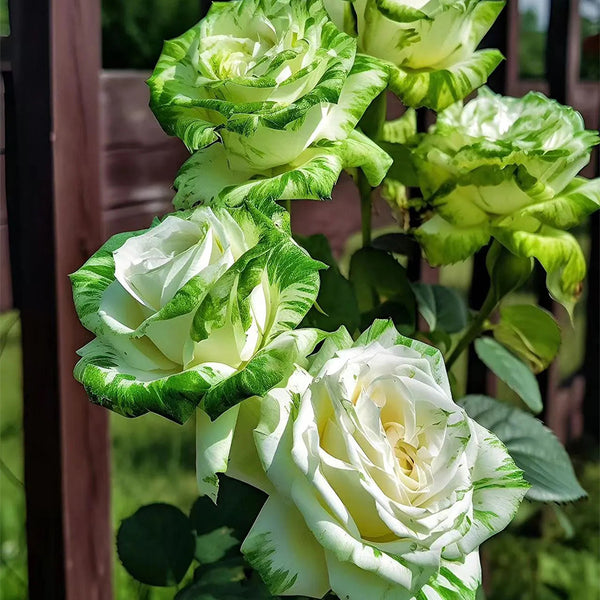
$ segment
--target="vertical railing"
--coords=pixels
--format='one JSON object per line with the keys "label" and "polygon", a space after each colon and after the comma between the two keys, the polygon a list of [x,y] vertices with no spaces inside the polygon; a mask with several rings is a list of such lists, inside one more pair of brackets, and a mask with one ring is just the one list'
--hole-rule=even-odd
{"label": "vertical railing", "polygon": [[71,378],[77,351],[87,340],[74,312],[68,277],[100,244],[103,234],[100,208],[99,139],[100,2],[96,0],[12,0],[10,4],[12,51],[13,108],[15,135],[7,151],[16,157],[14,170],[9,175],[15,192],[7,200],[15,255],[22,328],[24,416],[24,452],[29,585],[29,600],[109,600],[111,596],[111,560],[107,412],[88,403],[82,388]]}

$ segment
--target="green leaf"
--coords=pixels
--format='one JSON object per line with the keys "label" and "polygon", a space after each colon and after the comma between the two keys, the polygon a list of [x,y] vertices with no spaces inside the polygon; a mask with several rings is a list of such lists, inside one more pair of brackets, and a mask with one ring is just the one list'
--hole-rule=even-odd
{"label": "green leaf", "polygon": [[[241,542],[248,532],[266,499],[266,495],[258,489],[234,479],[225,476],[220,478],[219,499],[217,505],[207,496],[199,497],[192,507],[190,514],[191,525],[197,535],[204,535],[224,527],[230,530],[235,537]],[[242,502],[243,509],[239,508]]]}
{"label": "green leaf", "polygon": [[440,330],[450,333],[455,333],[465,328],[467,324],[468,310],[463,298],[457,291],[437,284],[431,285],[416,282],[411,285],[415,294],[419,311],[429,326],[431,331]]}
{"label": "green leaf", "polygon": [[393,162],[385,179],[388,184],[392,181],[406,186],[417,187],[419,183],[417,174],[412,159],[412,147],[418,143],[417,133],[416,112],[412,109],[408,109],[400,118],[384,123],[381,138],[378,143],[383,150],[392,158]]}
{"label": "green leaf", "polygon": [[386,252],[372,248],[362,248],[352,256],[350,264],[350,278],[355,290],[360,311],[369,322],[374,318],[394,318],[398,325],[414,329],[416,309],[416,301],[405,270],[394,257]]}
{"label": "green leaf", "polygon": [[401,144],[397,144],[385,141],[382,141],[377,143],[392,159],[392,164],[388,172],[386,180],[392,179],[406,186],[413,187],[417,187],[419,184],[418,174],[413,161],[412,149],[409,145]]}
{"label": "green leaf", "polygon": [[312,258],[325,264],[331,267],[337,268],[337,264],[332,252],[329,241],[325,235],[321,234],[317,234],[309,236],[294,235],[294,239],[307,251]]}
{"label": "green leaf", "polygon": [[500,309],[500,321],[493,329],[493,335],[498,341],[526,362],[534,373],[539,373],[548,367],[558,352],[561,341],[561,331],[554,317],[547,311],[539,307],[531,305],[509,305]]}
{"label": "green leaf", "polygon": [[319,294],[316,301],[318,308],[312,307],[300,325],[304,327],[314,327],[328,331],[333,331],[344,325],[349,331],[354,331],[360,326],[360,314],[353,286],[341,273],[333,256],[327,238],[321,234],[306,237],[296,236],[298,243],[304,247],[313,258],[328,265],[329,269],[320,271],[320,285]]}
{"label": "green leaf", "polygon": [[[433,330],[422,334],[426,339],[427,343],[429,343],[444,353],[444,354],[449,351],[452,345],[452,339],[450,335],[445,331],[441,330]],[[452,373],[450,373],[448,377],[452,377]]]}
{"label": "green leaf", "polygon": [[391,319],[400,333],[407,336],[412,336],[416,328],[416,316],[414,306],[408,305],[401,301],[388,300],[381,303],[373,309],[362,314],[360,329],[364,330],[369,327],[372,322],[377,319]]}
{"label": "green leaf", "polygon": [[166,504],[152,504],[143,507],[122,522],[117,535],[117,551],[122,564],[132,577],[145,584],[156,586],[175,586],[182,580],[193,560],[195,547],[195,541],[191,523],[187,516],[176,507]]}
{"label": "green leaf", "polygon": [[529,278],[533,269],[533,259],[516,255],[495,240],[491,245],[486,256],[486,267],[490,277],[491,286],[494,292],[496,301],[499,301],[511,292],[520,288]]}
{"label": "green leaf", "polygon": [[372,243],[373,248],[387,252],[407,256],[414,256],[419,250],[418,244],[412,236],[401,233],[389,233],[376,237]]}
{"label": "green leaf", "polygon": [[273,600],[273,597],[255,572],[251,572],[250,576],[246,577],[244,570],[248,570],[247,564],[242,563],[241,567],[221,568],[214,568],[209,571],[204,571],[189,585],[179,591],[173,600]]}
{"label": "green leaf", "polygon": [[553,433],[538,420],[526,412],[514,407],[499,402],[486,396],[470,395],[458,402],[479,424],[495,434],[506,446],[511,456],[519,468],[523,470],[525,478],[532,486],[527,494],[528,499],[546,502],[560,502],[575,501],[587,495],[577,480],[567,453]]}
{"label": "green leaf", "polygon": [[489,337],[483,337],[475,340],[475,351],[484,364],[521,397],[525,404],[535,413],[542,412],[543,406],[539,386],[535,377],[529,369],[522,361],[493,339]]}
{"label": "green leaf", "polygon": [[196,541],[195,559],[201,564],[212,564],[222,559],[230,549],[239,546],[240,542],[236,538],[231,535],[232,530],[226,527],[222,527],[203,535],[197,536]]}

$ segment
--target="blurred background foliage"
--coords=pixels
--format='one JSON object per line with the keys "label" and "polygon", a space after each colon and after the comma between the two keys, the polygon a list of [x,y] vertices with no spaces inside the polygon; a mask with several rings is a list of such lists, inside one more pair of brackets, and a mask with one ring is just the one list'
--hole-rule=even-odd
{"label": "blurred background foliage", "polygon": [[160,53],[163,41],[180,35],[199,20],[201,15],[201,0],[126,0],[102,0],[102,52],[104,68],[115,69],[152,69]]}

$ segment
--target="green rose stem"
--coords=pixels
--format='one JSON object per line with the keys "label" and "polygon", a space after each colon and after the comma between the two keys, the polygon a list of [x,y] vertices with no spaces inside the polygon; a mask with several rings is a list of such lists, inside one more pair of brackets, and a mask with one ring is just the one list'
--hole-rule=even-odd
{"label": "green rose stem", "polygon": [[484,329],[486,320],[499,304],[504,297],[524,284],[530,276],[533,268],[533,259],[521,257],[515,255],[495,239],[490,246],[486,258],[486,265],[490,278],[490,288],[482,306],[475,318],[446,361],[448,370],[474,339],[479,336]]}
{"label": "green rose stem", "polygon": [[357,180],[357,185],[360,195],[361,212],[362,234],[362,241],[363,247],[370,246],[371,242],[372,206],[371,194],[373,189],[367,180],[362,170],[359,170]]}
{"label": "green rose stem", "polygon": [[491,287],[483,304],[477,315],[446,361],[446,366],[448,371],[473,340],[479,336],[485,328],[485,323],[487,319],[497,306],[499,302],[493,289]]}
{"label": "green rose stem", "polygon": [[[361,130],[372,140],[376,141],[382,138],[384,124],[386,120],[387,108],[387,91],[383,90],[374,100],[366,110],[358,125]],[[372,194],[373,190],[362,170],[359,168],[356,182],[360,195],[361,211],[362,233],[362,239],[363,247],[371,245],[372,211]]]}

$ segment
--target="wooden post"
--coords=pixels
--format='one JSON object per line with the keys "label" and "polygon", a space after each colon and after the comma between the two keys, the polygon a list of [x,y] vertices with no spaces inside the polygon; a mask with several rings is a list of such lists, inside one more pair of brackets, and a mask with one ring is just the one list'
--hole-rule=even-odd
{"label": "wooden post", "polygon": [[12,221],[19,223],[19,236],[10,242],[19,245],[20,291],[24,373],[24,443],[30,600],[109,600],[111,596],[111,553],[109,499],[109,450],[106,412],[91,405],[72,376],[76,350],[89,339],[75,316],[68,277],[101,244],[103,233],[100,205],[98,108],[100,57],[100,0],[12,0],[10,5],[16,133],[18,163],[16,196],[8,199]]}

